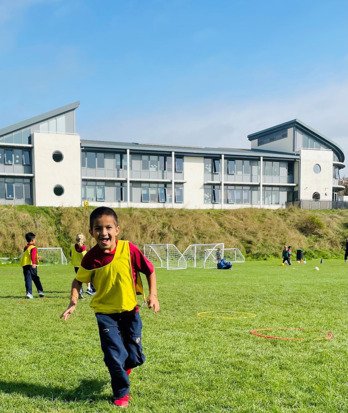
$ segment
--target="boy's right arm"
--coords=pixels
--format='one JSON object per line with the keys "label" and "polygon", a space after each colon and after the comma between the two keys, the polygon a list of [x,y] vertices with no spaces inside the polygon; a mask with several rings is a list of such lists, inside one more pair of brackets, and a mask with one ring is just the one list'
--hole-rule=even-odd
{"label": "boy's right arm", "polygon": [[79,293],[82,283],[75,279],[72,281],[71,292],[70,302],[67,308],[62,314],[60,317],[61,318],[65,320],[67,320],[74,311],[76,307],[78,301]]}

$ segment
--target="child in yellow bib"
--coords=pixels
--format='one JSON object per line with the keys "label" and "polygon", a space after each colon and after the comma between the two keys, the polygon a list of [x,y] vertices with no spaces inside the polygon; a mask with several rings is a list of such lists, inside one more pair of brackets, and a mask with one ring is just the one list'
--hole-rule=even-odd
{"label": "child in yellow bib", "polygon": [[29,232],[24,235],[27,243],[21,256],[20,265],[22,266],[25,283],[26,293],[26,298],[30,299],[34,299],[32,292],[32,283],[33,281],[40,297],[44,297],[44,293],[42,284],[39,276],[37,270],[38,260],[38,256],[36,244],[36,238],[35,233]]}
{"label": "child in yellow bib", "polygon": [[[76,243],[73,245],[71,245],[70,252],[71,263],[74,267],[75,273],[77,273],[81,265],[82,260],[87,251],[85,244],[85,236],[82,234],[77,234],[76,237]],[[90,282],[87,285],[87,294],[92,295],[94,294],[93,288]],[[82,299],[84,291],[82,285],[81,288],[79,292],[79,298]]]}
{"label": "child in yellow bib", "polygon": [[130,387],[129,376],[131,369],[140,365],[146,360],[142,350],[141,337],[142,324],[137,304],[136,295],[139,290],[139,272],[145,273],[149,287],[148,306],[156,312],[160,311],[157,296],[156,277],[153,265],[134,244],[127,241],[116,240],[120,232],[117,216],[113,209],[106,207],[101,207],[92,211],[90,218],[90,232],[98,244],[87,252],[72,284],[70,304],[61,317],[66,321],[75,309],[78,301],[78,292],[82,283],[92,282],[96,291],[90,304],[95,312],[98,325],[101,344],[104,355],[104,361],[109,371],[114,398],[113,402],[116,406],[127,407],[129,402],[129,391]]}

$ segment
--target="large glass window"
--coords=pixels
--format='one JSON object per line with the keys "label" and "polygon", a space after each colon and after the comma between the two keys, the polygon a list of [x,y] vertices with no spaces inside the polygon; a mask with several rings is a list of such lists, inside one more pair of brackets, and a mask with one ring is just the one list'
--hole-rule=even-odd
{"label": "large glass window", "polygon": [[225,193],[225,198],[224,202],[228,204],[238,204],[251,205],[255,205],[259,203],[259,191],[258,187],[243,186],[231,185],[226,185],[224,193]]}
{"label": "large glass window", "polygon": [[288,192],[289,192],[293,191],[288,188],[284,187],[264,187],[263,192],[263,203],[266,205],[282,205],[286,203],[289,198],[289,196]]}

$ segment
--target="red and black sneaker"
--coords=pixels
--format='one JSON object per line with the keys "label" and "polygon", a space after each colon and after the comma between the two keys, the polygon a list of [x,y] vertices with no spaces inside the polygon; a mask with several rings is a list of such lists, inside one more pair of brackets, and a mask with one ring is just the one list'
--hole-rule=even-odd
{"label": "red and black sneaker", "polygon": [[120,407],[125,408],[129,406],[129,402],[130,398],[129,394],[126,395],[120,398],[116,399],[114,399],[113,404],[116,406]]}

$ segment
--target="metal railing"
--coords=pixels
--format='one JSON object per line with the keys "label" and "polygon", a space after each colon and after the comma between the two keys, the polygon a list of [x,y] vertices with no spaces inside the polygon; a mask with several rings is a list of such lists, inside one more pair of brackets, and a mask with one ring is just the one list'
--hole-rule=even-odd
{"label": "metal railing", "polygon": [[344,201],[324,201],[304,200],[300,201],[287,202],[285,207],[289,207],[293,206],[298,207],[302,209],[312,210],[325,209],[348,209],[348,202]]}

